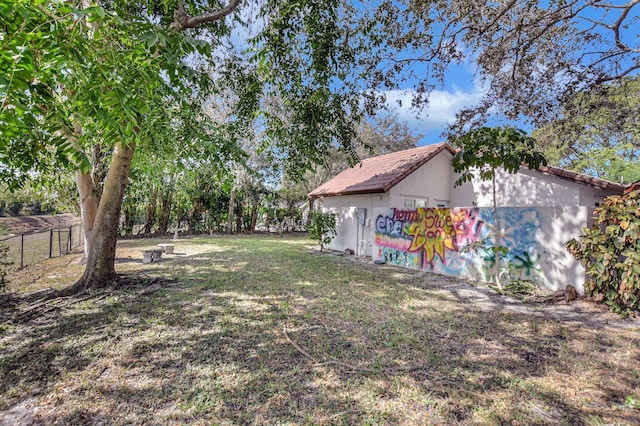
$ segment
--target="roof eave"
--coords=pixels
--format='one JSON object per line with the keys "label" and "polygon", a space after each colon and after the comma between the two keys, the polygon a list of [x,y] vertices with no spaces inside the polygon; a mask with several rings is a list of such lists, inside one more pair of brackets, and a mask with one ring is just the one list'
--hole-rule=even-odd
{"label": "roof eave", "polygon": [[622,194],[628,186],[624,185],[618,184],[617,183],[571,171],[557,167],[551,166],[541,166],[537,169],[532,169],[548,175],[552,175],[567,180],[574,182],[588,185],[596,188],[612,190]]}
{"label": "roof eave", "polygon": [[376,189],[365,190],[349,191],[335,192],[331,193],[313,194],[308,194],[310,199],[315,199],[323,197],[331,197],[338,196],[353,195],[374,194],[378,194],[388,192],[383,188],[374,188]]}

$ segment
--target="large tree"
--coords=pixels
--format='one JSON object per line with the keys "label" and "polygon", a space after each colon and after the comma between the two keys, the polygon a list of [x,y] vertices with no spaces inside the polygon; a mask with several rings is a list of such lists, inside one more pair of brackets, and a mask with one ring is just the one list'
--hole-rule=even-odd
{"label": "large tree", "polygon": [[[238,0],[225,4],[191,1],[131,2],[115,1],[101,3],[24,0],[0,3],[2,14],[0,66],[8,72],[0,78],[0,106],[2,173],[16,185],[37,165],[41,156],[54,155],[60,162],[76,166],[76,178],[89,249],[84,276],[67,292],[112,285],[117,281],[114,266],[116,240],[122,202],[136,148],[153,145],[158,127],[172,124],[175,110],[201,112],[203,103],[214,101],[221,87],[232,89],[238,98],[233,118],[219,126],[226,138],[219,149],[233,151],[233,139],[242,137],[246,122],[255,120],[264,96],[279,98],[286,114],[271,114],[263,110],[262,119],[271,143],[280,155],[293,159],[298,167],[318,160],[329,145],[337,144],[352,151],[353,124],[362,113],[359,92],[352,83],[340,84],[348,59],[340,57],[337,40],[342,36],[337,26],[339,1],[269,1],[243,4]],[[89,160],[96,148],[108,159],[106,176],[99,189],[90,172],[98,163]],[[197,68],[198,63],[215,63],[218,67],[213,75]],[[250,16],[256,5],[261,7],[258,16]],[[216,135],[211,135],[207,143],[217,144]],[[287,125],[280,119],[287,116]]]}
{"label": "large tree", "polygon": [[370,92],[379,94],[386,90],[410,87],[414,93],[413,104],[418,108],[426,103],[432,89],[444,81],[452,64],[463,65],[475,70],[475,77],[484,94],[480,102],[461,111],[450,131],[459,135],[486,122],[489,115],[498,114],[510,119],[529,120],[534,123],[544,123],[557,116],[578,93],[591,91],[609,82],[618,81],[625,76],[637,75],[640,68],[640,40],[638,36],[640,0],[607,1],[603,0],[513,0],[491,1],[447,0],[424,1],[410,0],[385,0],[358,6],[346,19],[352,23],[351,43],[373,43],[372,57],[358,64],[375,77]]}
{"label": "large tree", "polygon": [[569,108],[556,120],[533,133],[539,149],[543,149],[549,162],[569,169],[618,182],[632,182],[640,179],[640,77],[624,79],[617,84],[604,86],[601,90],[582,94],[576,97]]}

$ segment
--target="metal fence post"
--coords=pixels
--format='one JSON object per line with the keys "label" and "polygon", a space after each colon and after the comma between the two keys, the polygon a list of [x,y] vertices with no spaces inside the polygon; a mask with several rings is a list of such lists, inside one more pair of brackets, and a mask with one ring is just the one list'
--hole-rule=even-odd
{"label": "metal fence post", "polygon": [[53,239],[53,228],[50,229],[49,242],[49,258],[52,258]]}
{"label": "metal fence post", "polygon": [[20,268],[22,269],[24,266],[24,234],[21,234],[21,241],[20,260]]}
{"label": "metal fence post", "polygon": [[59,251],[59,256],[62,256],[61,240],[60,229],[59,227],[57,230],[58,237]]}
{"label": "metal fence post", "polygon": [[72,249],[72,226],[69,226],[69,234],[67,244],[67,253],[71,253]]}

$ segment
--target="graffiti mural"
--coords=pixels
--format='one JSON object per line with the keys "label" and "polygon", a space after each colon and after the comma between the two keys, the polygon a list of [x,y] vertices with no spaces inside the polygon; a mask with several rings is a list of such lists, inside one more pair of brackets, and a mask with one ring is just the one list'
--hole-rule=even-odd
{"label": "graffiti mural", "polygon": [[[375,242],[378,259],[391,264],[430,271],[446,275],[461,276],[482,280],[491,280],[496,258],[492,249],[495,232],[493,209],[481,208],[431,208],[401,209],[391,208],[387,213],[378,215],[376,219]],[[538,235],[540,231],[540,214],[535,208],[500,208],[499,214],[503,230],[501,244],[507,247],[508,251],[505,256],[501,256],[500,273],[508,275],[512,279],[527,279],[535,282],[544,278],[538,263],[541,251]]]}

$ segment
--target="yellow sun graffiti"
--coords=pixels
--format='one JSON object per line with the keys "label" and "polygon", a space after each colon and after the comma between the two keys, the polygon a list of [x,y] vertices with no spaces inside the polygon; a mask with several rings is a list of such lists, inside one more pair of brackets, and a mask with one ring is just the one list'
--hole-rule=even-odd
{"label": "yellow sun graffiti", "polygon": [[423,248],[425,255],[424,261],[428,263],[432,262],[437,253],[443,263],[446,263],[445,256],[445,249],[457,251],[456,242],[456,230],[454,224],[454,219],[451,214],[449,209],[419,209],[421,220],[410,224],[406,232],[413,237],[409,251],[417,251]]}

